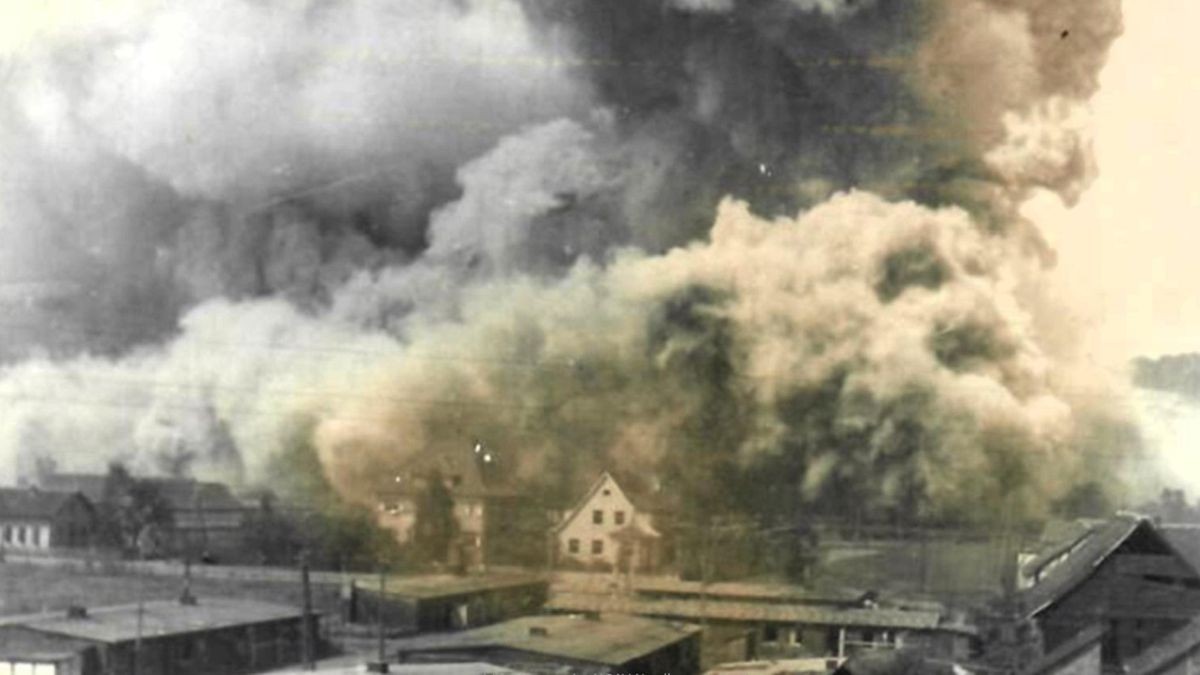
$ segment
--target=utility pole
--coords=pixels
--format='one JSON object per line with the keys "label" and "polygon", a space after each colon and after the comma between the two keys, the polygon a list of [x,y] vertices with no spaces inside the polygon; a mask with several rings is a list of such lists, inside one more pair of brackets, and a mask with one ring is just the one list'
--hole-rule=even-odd
{"label": "utility pole", "polygon": [[138,675],[140,670],[140,661],[142,649],[142,640],[144,619],[143,564],[145,560],[145,550],[148,525],[142,527],[139,531],[135,542],[138,552],[138,563],[135,567],[137,604],[136,619],[136,629],[132,668],[132,675]]}
{"label": "utility pole", "polygon": [[379,601],[377,609],[377,627],[378,649],[378,658],[384,669],[383,672],[387,671],[386,662],[385,635],[384,618],[386,586],[386,576],[382,564],[379,570]]}
{"label": "utility pole", "polygon": [[381,563],[379,567],[379,594],[376,604],[376,622],[378,646],[377,661],[367,664],[367,671],[371,673],[389,673],[389,667],[386,656],[384,626],[384,615],[386,584],[385,566]]}
{"label": "utility pole", "polygon": [[315,670],[311,591],[310,580],[310,571],[307,551],[302,551],[301,556],[301,577],[303,610],[302,617],[302,636],[303,658],[305,669],[310,671]]}

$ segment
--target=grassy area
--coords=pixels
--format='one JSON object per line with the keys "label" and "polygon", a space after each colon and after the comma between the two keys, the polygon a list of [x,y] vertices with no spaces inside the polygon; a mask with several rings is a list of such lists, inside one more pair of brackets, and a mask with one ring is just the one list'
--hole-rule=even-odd
{"label": "grassy area", "polygon": [[[0,616],[61,609],[73,604],[95,607],[107,605],[135,603],[140,595],[145,600],[178,599],[183,587],[183,578],[119,573],[79,572],[56,568],[15,563],[2,563],[0,567]],[[202,600],[206,596],[236,597],[290,605],[298,608],[302,603],[302,592],[298,573],[294,583],[193,578],[191,582],[192,593]],[[314,609],[336,615],[340,591],[336,586],[313,584],[312,591]]]}
{"label": "grassy area", "polygon": [[953,602],[973,602],[997,593],[1002,589],[1003,559],[992,542],[975,542],[932,541],[927,543],[898,541],[894,542],[877,542],[867,546],[856,547],[848,545],[827,549],[814,581],[817,587],[848,587],[889,591],[911,597],[926,597]]}

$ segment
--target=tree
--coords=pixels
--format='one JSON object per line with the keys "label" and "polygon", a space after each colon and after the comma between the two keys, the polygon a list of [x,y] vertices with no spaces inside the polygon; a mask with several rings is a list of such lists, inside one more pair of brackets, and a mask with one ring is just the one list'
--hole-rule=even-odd
{"label": "tree", "polygon": [[459,528],[454,512],[454,500],[439,471],[434,470],[430,476],[417,504],[413,535],[413,542],[417,555],[424,559],[435,562],[444,562],[448,559],[451,545],[457,537]]}
{"label": "tree", "polygon": [[173,527],[173,515],[170,507],[152,483],[134,478],[121,463],[112,463],[109,467],[104,486],[100,511],[102,526],[108,539],[130,553],[140,550],[143,555],[156,555],[161,553],[166,535]]}
{"label": "tree", "polygon": [[259,508],[245,519],[242,526],[242,550],[251,555],[259,564],[276,565],[288,565],[295,561],[303,545],[301,536],[294,522],[276,510],[274,494],[268,491],[259,496]]}

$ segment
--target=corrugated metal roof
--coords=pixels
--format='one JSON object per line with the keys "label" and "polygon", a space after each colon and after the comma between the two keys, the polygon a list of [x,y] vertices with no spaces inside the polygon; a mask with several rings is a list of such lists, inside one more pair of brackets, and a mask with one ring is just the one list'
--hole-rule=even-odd
{"label": "corrugated metal roof", "polygon": [[627,615],[602,615],[593,618],[565,615],[544,615],[520,618],[469,631],[421,636],[395,641],[390,645],[399,653],[419,653],[493,647],[501,647],[598,664],[620,665],[649,654],[699,633],[701,629],[696,626]]}
{"label": "corrugated metal roof", "polygon": [[[156,601],[144,603],[142,614],[142,638],[150,638],[211,630],[292,618],[301,618],[301,610],[287,606],[247,600],[223,598],[201,598],[196,605],[186,605],[172,601]],[[86,618],[68,618],[65,612],[7,617],[0,620],[0,625],[25,627],[31,630],[106,643],[119,643],[136,639],[138,634],[138,605],[122,605],[88,609]]]}
{"label": "corrugated metal roof", "polygon": [[547,609],[572,612],[612,612],[695,620],[703,618],[736,621],[750,621],[856,627],[922,629],[938,628],[941,614],[931,611],[882,608],[864,609],[777,603],[719,600],[655,600],[630,597],[572,593],[559,593],[547,603]]}
{"label": "corrugated metal roof", "polygon": [[1151,527],[1148,520],[1141,517],[1124,515],[1113,519],[1101,527],[1093,529],[1085,540],[1061,562],[1047,570],[1043,579],[1031,587],[1021,592],[1018,597],[1021,606],[1029,616],[1038,614],[1085,580],[1124,542],[1141,527]]}

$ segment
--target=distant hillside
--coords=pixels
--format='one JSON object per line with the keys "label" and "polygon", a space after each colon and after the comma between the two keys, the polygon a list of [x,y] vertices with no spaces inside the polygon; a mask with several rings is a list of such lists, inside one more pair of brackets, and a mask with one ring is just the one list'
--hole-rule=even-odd
{"label": "distant hillside", "polygon": [[1133,380],[1135,385],[1141,388],[1173,392],[1200,400],[1200,354],[1191,353],[1165,356],[1154,359],[1143,357],[1134,360]]}

